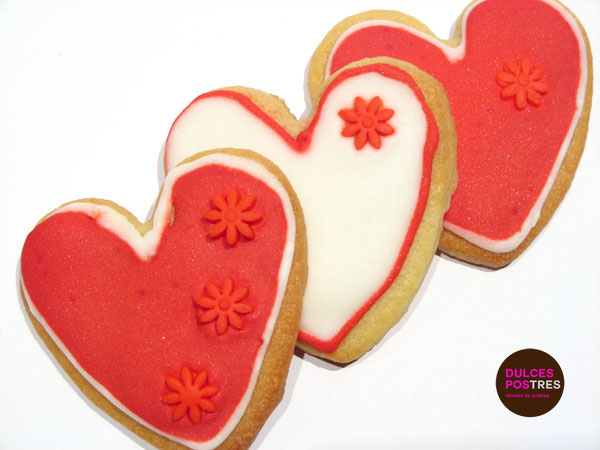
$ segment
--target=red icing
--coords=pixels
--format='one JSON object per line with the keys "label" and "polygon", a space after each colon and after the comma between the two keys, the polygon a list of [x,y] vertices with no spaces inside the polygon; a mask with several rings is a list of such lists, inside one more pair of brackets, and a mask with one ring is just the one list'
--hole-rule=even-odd
{"label": "red icing", "polygon": [[[299,339],[310,344],[322,352],[331,353],[335,351],[340,343],[370,308],[390,286],[399,273],[410,249],[427,203],[429,191],[433,158],[439,142],[439,133],[436,122],[417,84],[409,74],[394,66],[378,63],[351,68],[340,73],[327,87],[323,93],[313,120],[308,127],[294,138],[281,126],[247,97],[240,93],[233,91],[213,91],[199,96],[179,115],[172,127],[172,131],[179,119],[185,115],[188,109],[204,99],[214,97],[223,97],[236,101],[268,126],[286,142],[291,150],[300,153],[310,151],[310,144],[314,128],[319,120],[323,106],[332,91],[347,79],[366,73],[378,73],[383,76],[400,81],[413,90],[417,99],[421,102],[427,121],[427,137],[423,152],[423,170],[417,206],[402,245],[398,252],[398,256],[383,285],[366,300],[334,337],[328,340],[322,340],[302,330],[299,331]],[[167,156],[170,151],[170,133],[165,146],[165,160],[169,161]],[[173,169],[167,165],[167,170]]]}
{"label": "red icing", "polygon": [[539,66],[533,66],[529,58],[523,58],[519,63],[511,61],[507,61],[504,66],[505,71],[499,72],[496,77],[498,84],[503,87],[501,94],[502,99],[514,99],[515,106],[520,110],[524,108],[528,102],[535,106],[541,106],[542,95],[550,91],[544,82],[540,81],[544,74],[543,69]]}
{"label": "red icing", "polygon": [[[581,54],[577,39],[570,26],[556,9],[544,2],[533,0],[488,0],[479,4],[470,12],[466,26],[466,56],[453,64],[437,46],[405,30],[383,26],[374,26],[359,30],[347,37],[339,46],[331,61],[331,73],[352,62],[368,57],[389,56],[411,62],[440,80],[448,93],[457,127],[459,183],[444,221],[492,239],[506,239],[518,232],[542,191],[576,112],[576,95],[581,76]],[[494,80],[506,61],[514,61],[527,57],[544,69],[544,84],[552,89],[551,95],[545,95],[539,107],[517,111],[511,102],[503,101]]]}
{"label": "red icing", "polygon": [[229,324],[241,331],[244,327],[244,323],[239,314],[247,314],[253,311],[251,306],[240,301],[248,294],[248,288],[245,287],[234,289],[234,283],[231,277],[227,277],[221,289],[213,283],[207,283],[206,288],[207,296],[200,296],[195,298],[196,304],[203,308],[207,308],[199,316],[200,323],[207,323],[215,321],[215,329],[218,335],[224,334],[227,329]]}
{"label": "red icing", "polygon": [[[278,276],[287,234],[287,222],[280,197],[262,181],[239,170],[210,163],[183,175],[174,184],[171,197],[174,213],[172,224],[167,220],[155,256],[143,262],[127,243],[83,213],[69,212],[54,214],[42,222],[29,234],[23,249],[21,261],[22,279],[32,303],[81,367],[133,413],[160,430],[178,437],[194,441],[205,441],[215,436],[225,425],[247,389],[250,375],[263,340],[265,326],[272,312],[277,290]],[[255,226],[256,239],[231,247],[207,238],[202,213],[207,210],[215,192],[227,192],[234,184],[243,195],[253,194],[260,199],[261,210],[268,219]],[[254,309],[246,315],[243,330],[216,335],[213,327],[200,325],[193,299],[210,280],[223,280],[230,275],[239,286],[252,286],[245,299]],[[209,399],[216,407],[216,412],[203,415],[199,426],[188,420],[172,421],[173,407],[160,399],[173,399],[165,383],[167,377],[180,372],[185,365],[200,374],[206,370],[210,375],[210,384],[222,388]]]}
{"label": "red icing", "polygon": [[260,213],[252,209],[256,201],[255,196],[247,195],[240,199],[239,192],[234,188],[229,188],[226,199],[218,193],[213,196],[212,201],[217,209],[208,211],[204,214],[204,218],[212,222],[218,222],[209,230],[209,237],[214,239],[225,235],[226,242],[231,246],[235,246],[238,241],[239,233],[248,239],[254,239],[255,235],[254,230],[249,224],[255,223],[261,221],[263,217]]}
{"label": "red icing", "polygon": [[375,149],[380,149],[382,144],[380,136],[387,136],[393,134],[395,130],[392,126],[386,123],[394,114],[394,110],[384,108],[381,99],[377,96],[372,99],[368,105],[362,97],[356,97],[354,101],[354,108],[350,109],[343,109],[339,111],[339,115],[346,121],[346,125],[342,131],[342,135],[346,137],[355,137],[355,148],[360,151],[368,141]]}
{"label": "red icing", "polygon": [[220,391],[219,387],[214,385],[207,385],[208,374],[206,370],[201,371],[198,375],[194,375],[187,366],[183,366],[180,377],[166,376],[166,384],[172,391],[163,396],[162,402],[172,405],[177,405],[174,409],[172,418],[174,421],[179,420],[187,413],[191,422],[197,425],[200,421],[202,416],[202,411],[212,413],[216,411],[216,405],[209,399]]}

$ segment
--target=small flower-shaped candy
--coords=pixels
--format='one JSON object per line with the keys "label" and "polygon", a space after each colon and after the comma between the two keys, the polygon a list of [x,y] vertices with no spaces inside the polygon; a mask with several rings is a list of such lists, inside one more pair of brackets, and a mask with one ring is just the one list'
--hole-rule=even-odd
{"label": "small flower-shaped candy", "polygon": [[255,203],[255,197],[250,195],[245,196],[240,199],[240,195],[236,188],[231,188],[227,194],[226,198],[217,193],[213,196],[212,200],[217,209],[209,210],[204,214],[204,218],[212,222],[218,222],[210,229],[208,234],[210,238],[217,238],[225,234],[226,240],[230,246],[235,246],[238,241],[239,233],[249,239],[255,238],[255,232],[249,224],[258,222],[263,219],[263,215],[252,209]]}
{"label": "small flower-shaped candy", "polygon": [[381,137],[390,135],[395,132],[394,128],[386,122],[394,115],[393,109],[384,108],[380,98],[376,96],[367,105],[365,101],[362,97],[356,97],[354,101],[354,109],[341,109],[338,114],[345,120],[346,124],[342,131],[342,135],[346,137],[355,137],[354,142],[356,150],[361,150],[368,141],[375,149],[380,149],[382,144]]}
{"label": "small flower-shaped candy", "polygon": [[194,299],[195,303],[206,310],[199,315],[199,322],[206,323],[216,320],[216,328],[217,334],[222,335],[226,330],[229,324],[240,330],[244,328],[244,323],[239,314],[245,314],[249,313],[253,310],[251,306],[240,301],[248,294],[248,288],[245,287],[234,290],[234,284],[232,278],[228,277],[223,284],[221,289],[213,283],[208,282],[206,286],[206,291],[210,297],[205,296],[201,296]]}
{"label": "small flower-shaped candy", "polygon": [[195,376],[187,366],[183,366],[181,373],[180,378],[173,376],[167,376],[166,381],[168,387],[173,390],[166,394],[162,399],[163,402],[171,405],[177,405],[173,412],[172,418],[174,421],[179,420],[187,413],[192,423],[199,424],[201,417],[201,410],[207,412],[215,412],[216,408],[213,402],[208,398],[217,394],[220,390],[218,386],[210,385],[206,385],[208,376],[207,370],[204,370]]}
{"label": "small flower-shaped candy", "polygon": [[544,82],[540,81],[544,74],[543,69],[539,66],[532,64],[529,58],[523,58],[520,63],[507,61],[504,66],[505,71],[499,72],[496,77],[498,84],[503,87],[501,94],[502,99],[509,99],[514,97],[515,106],[519,109],[523,109],[528,102],[536,106],[540,106],[542,99],[542,94],[546,94],[549,90],[547,86]]}

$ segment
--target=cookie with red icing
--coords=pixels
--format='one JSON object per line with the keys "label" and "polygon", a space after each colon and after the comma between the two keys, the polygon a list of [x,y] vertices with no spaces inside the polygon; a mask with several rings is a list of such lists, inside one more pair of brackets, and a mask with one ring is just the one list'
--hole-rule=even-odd
{"label": "cookie with red icing", "polygon": [[549,0],[482,0],[471,3],[459,18],[450,41],[440,40],[424,25],[413,18],[394,11],[369,11],[345,19],[331,30],[313,55],[309,71],[309,90],[314,97],[326,78],[349,63],[370,57],[387,56],[411,62],[438,79],[447,91],[456,122],[459,184],[444,219],[444,228],[440,243],[440,250],[463,260],[492,267],[501,267],[513,261],[533,241],[550,219],[569,187],[585,144],[591,103],[592,83],[592,59],[586,34],[576,18],[560,3]]}
{"label": "cookie with red icing", "polygon": [[278,165],[290,180],[302,204],[307,228],[309,272],[299,335],[300,348],[334,361],[348,361],[358,358],[373,346],[405,312],[421,283],[437,247],[442,219],[456,182],[454,125],[443,89],[434,79],[409,64],[386,59],[377,59],[353,65],[330,79],[315,99],[309,119],[298,121],[278,98],[249,88],[231,88],[209,92],[198,97],[181,113],[172,126],[165,146],[165,167],[167,174],[189,155],[208,148],[229,147],[247,148],[260,153]]}
{"label": "cookie with red icing", "polygon": [[291,186],[276,166],[255,154],[237,149],[199,154],[170,171],[165,180],[152,219],[143,225],[124,209],[106,200],[85,200],[68,203],[45,217],[27,237],[21,256],[21,288],[26,309],[37,333],[69,376],[87,397],[119,422],[158,448],[247,448],[281,398],[296,339],[306,276],[306,243],[301,209]]}

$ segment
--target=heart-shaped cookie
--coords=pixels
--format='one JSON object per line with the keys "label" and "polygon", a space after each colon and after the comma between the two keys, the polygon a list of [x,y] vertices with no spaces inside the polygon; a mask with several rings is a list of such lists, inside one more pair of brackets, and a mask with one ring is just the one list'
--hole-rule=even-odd
{"label": "heart-shaped cookie", "polygon": [[307,226],[309,272],[299,335],[302,348],[333,360],[348,361],[357,358],[374,345],[404,313],[422,281],[435,251],[441,227],[441,219],[455,185],[454,127],[444,92],[435,80],[410,65],[388,60],[374,60],[351,67],[331,79],[316,100],[310,119],[298,122],[278,98],[245,87],[210,92],[195,99],[178,117],[170,130],[165,149],[165,165],[167,173],[189,155],[208,148],[228,147],[249,148],[274,161],[288,176],[302,204]]}
{"label": "heart-shaped cookie", "polygon": [[548,0],[484,0],[473,2],[460,17],[451,41],[439,40],[422,24],[411,17],[392,11],[369,11],[346,19],[331,30],[312,57],[309,73],[309,90],[315,96],[326,77],[351,62],[374,56],[388,56],[413,63],[439,80],[447,91],[456,122],[459,183],[445,218],[439,249],[461,259],[494,267],[506,265],[517,257],[532,241],[547,223],[569,187],[585,143],[591,102],[592,80],[591,54],[585,33],[576,19],[559,3]]}
{"label": "heart-shaped cookie", "polygon": [[159,448],[181,448],[178,444],[195,449],[247,447],[281,397],[297,333],[306,274],[306,248],[301,209],[288,182],[274,165],[250,152],[229,150],[222,152],[207,152],[180,165],[167,175],[152,220],[143,225],[121,208],[109,202],[96,200],[71,202],[45,217],[27,237],[21,257],[22,291],[31,320],[46,345],[86,396],[131,430]]}

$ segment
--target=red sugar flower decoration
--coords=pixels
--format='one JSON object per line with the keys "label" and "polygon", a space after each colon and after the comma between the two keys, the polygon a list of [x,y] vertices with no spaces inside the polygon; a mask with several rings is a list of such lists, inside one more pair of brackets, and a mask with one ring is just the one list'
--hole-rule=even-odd
{"label": "red sugar flower decoration", "polygon": [[239,314],[246,314],[254,310],[250,305],[240,302],[248,293],[248,288],[245,287],[234,290],[234,284],[232,278],[228,277],[223,284],[221,289],[213,283],[208,282],[205,289],[210,297],[201,296],[194,299],[195,303],[208,310],[202,312],[199,317],[200,322],[207,323],[216,320],[216,328],[217,334],[222,335],[226,330],[229,324],[240,330],[244,328],[244,323]]}
{"label": "red sugar flower decoration", "polygon": [[162,399],[163,402],[171,405],[177,405],[173,412],[172,418],[175,422],[180,419],[187,413],[192,423],[199,424],[201,417],[201,410],[208,412],[215,412],[216,408],[212,401],[207,398],[217,394],[220,390],[218,386],[210,385],[206,385],[208,376],[206,369],[194,376],[191,371],[187,366],[183,366],[180,377],[170,376],[166,376],[166,384],[173,390],[166,394]]}
{"label": "red sugar flower decoration", "polygon": [[544,82],[540,81],[544,74],[543,70],[540,66],[532,64],[529,58],[523,58],[520,63],[507,61],[504,66],[505,71],[499,72],[496,77],[498,84],[503,87],[501,94],[502,99],[509,99],[514,97],[515,105],[518,109],[523,109],[528,102],[536,106],[540,106],[542,99],[542,95],[550,91]]}
{"label": "red sugar flower decoration", "polygon": [[255,235],[254,231],[249,224],[258,222],[263,219],[263,215],[252,209],[255,203],[255,197],[250,195],[244,197],[240,199],[240,195],[236,188],[231,188],[225,198],[220,194],[214,194],[212,201],[217,209],[208,211],[204,214],[204,218],[212,222],[218,222],[210,230],[208,234],[210,238],[217,238],[224,235],[230,246],[236,245],[240,234],[249,239],[253,239]]}
{"label": "red sugar flower decoration", "polygon": [[345,120],[346,124],[342,131],[342,135],[346,137],[355,137],[354,142],[356,150],[361,150],[368,141],[375,149],[381,149],[381,136],[388,136],[395,132],[394,128],[386,122],[394,115],[394,110],[383,108],[382,101],[377,95],[367,105],[365,101],[362,97],[356,97],[354,101],[354,109],[341,109],[338,114]]}

